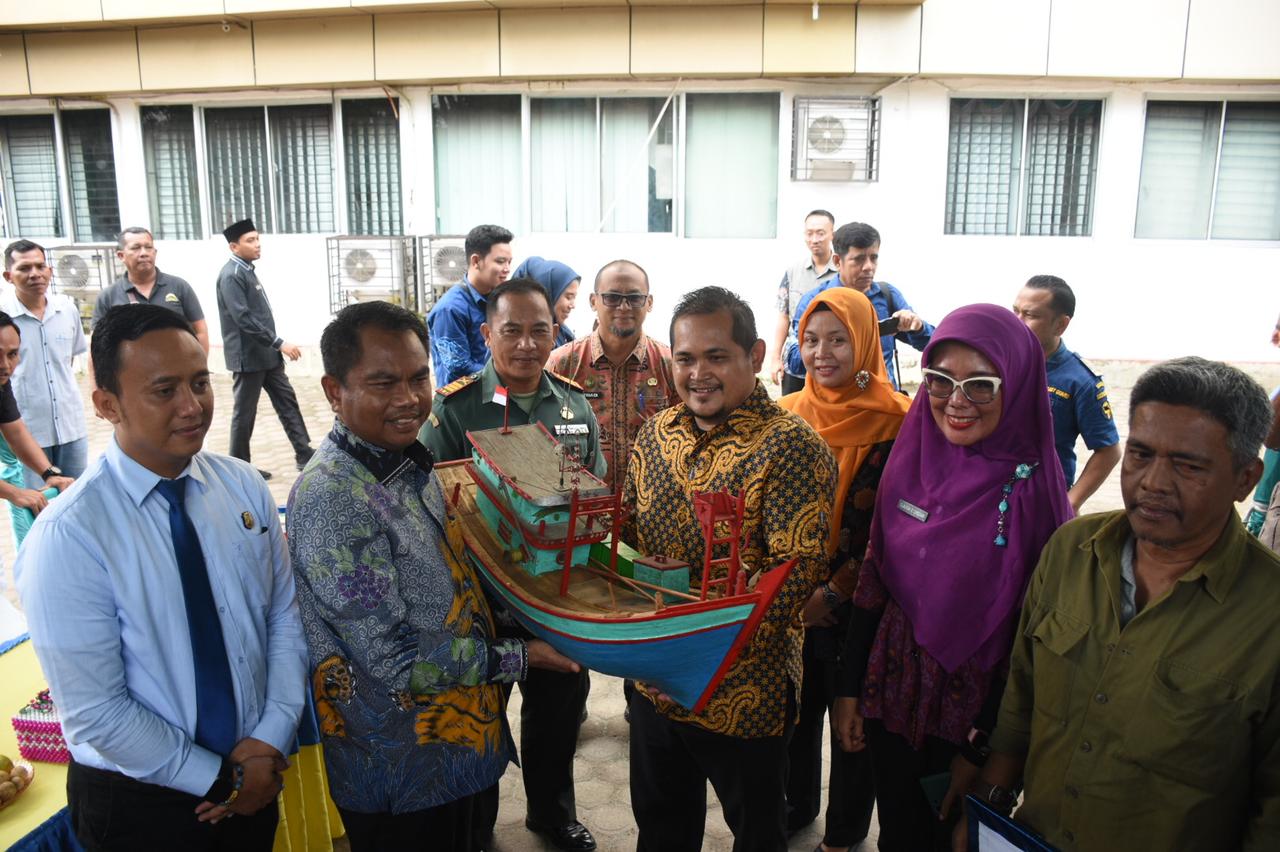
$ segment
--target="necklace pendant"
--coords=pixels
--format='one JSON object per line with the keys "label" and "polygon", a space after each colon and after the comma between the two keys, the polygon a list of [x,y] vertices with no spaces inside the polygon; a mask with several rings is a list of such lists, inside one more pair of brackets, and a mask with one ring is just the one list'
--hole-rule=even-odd
{"label": "necklace pendant", "polygon": [[1007,539],[1003,534],[999,534],[994,540],[994,544],[997,546],[1003,547],[1007,545]]}

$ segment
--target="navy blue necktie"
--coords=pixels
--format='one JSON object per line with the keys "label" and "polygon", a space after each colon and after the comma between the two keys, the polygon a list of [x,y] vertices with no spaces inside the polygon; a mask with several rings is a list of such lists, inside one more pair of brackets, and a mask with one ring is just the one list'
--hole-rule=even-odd
{"label": "navy blue necktie", "polygon": [[189,626],[196,685],[197,711],[195,742],[218,755],[228,756],[236,743],[237,721],[233,682],[216,605],[196,530],[184,506],[187,476],[176,480],[161,479],[155,488],[168,503],[171,534],[183,590]]}

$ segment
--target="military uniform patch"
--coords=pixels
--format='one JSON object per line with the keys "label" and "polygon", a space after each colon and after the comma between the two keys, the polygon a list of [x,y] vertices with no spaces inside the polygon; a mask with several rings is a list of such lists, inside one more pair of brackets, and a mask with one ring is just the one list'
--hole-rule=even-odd
{"label": "military uniform patch", "polygon": [[481,374],[478,373],[467,376],[461,377],[439,389],[436,392],[438,396],[446,398],[451,395],[475,382],[479,379]]}

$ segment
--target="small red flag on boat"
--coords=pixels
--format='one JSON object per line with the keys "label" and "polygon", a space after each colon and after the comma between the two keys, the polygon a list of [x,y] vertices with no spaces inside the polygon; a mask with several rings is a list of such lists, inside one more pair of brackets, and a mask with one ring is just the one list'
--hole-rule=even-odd
{"label": "small red flag on boat", "polygon": [[500,385],[495,388],[494,393],[492,398],[492,402],[506,407],[508,400],[508,390],[503,386]]}

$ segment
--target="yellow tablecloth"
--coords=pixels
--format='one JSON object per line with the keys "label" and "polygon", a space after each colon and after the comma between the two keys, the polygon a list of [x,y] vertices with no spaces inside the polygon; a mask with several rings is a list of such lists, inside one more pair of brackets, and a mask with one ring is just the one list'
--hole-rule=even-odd
{"label": "yellow tablecloth", "polygon": [[[0,849],[7,849],[66,806],[66,765],[40,762],[35,764],[35,778],[33,784],[19,796],[15,802],[0,812]],[[19,754],[11,717],[47,686],[31,644],[28,640],[0,656],[0,744],[0,753],[17,759]]]}
{"label": "yellow tablecloth", "polygon": [[[285,776],[285,789],[280,798],[280,821],[274,848],[276,852],[332,852],[332,838],[344,833],[337,810],[329,796],[320,745],[303,746],[299,753],[290,757],[291,765]],[[14,803],[0,812],[0,849],[7,849],[66,806],[66,765],[39,762],[35,764],[35,781]],[[47,685],[29,640],[0,656],[0,699],[3,703],[0,707],[0,753],[18,758],[16,737],[9,718]]]}

